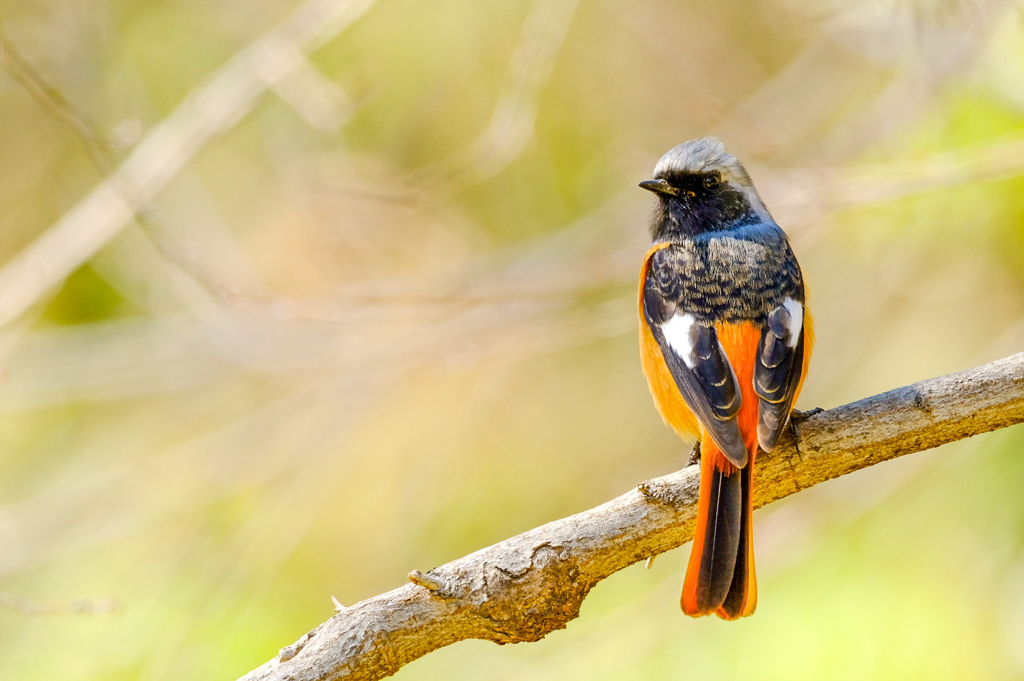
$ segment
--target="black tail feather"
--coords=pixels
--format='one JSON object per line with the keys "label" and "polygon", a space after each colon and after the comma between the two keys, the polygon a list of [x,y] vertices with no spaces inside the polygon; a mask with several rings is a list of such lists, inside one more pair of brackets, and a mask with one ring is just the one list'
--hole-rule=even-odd
{"label": "black tail feather", "polygon": [[750,613],[744,611],[754,572],[749,564],[753,559],[749,537],[752,530],[752,505],[751,500],[753,465],[750,465],[741,471],[741,514],[736,560],[728,593],[722,603],[720,615],[727,619],[734,619]]}
{"label": "black tail feather", "polygon": [[707,518],[697,583],[696,600],[700,612],[713,612],[725,601],[732,588],[734,571],[737,566],[737,557],[741,549],[743,505],[743,474],[741,470],[735,470],[729,475],[714,466],[711,471],[711,485]]}

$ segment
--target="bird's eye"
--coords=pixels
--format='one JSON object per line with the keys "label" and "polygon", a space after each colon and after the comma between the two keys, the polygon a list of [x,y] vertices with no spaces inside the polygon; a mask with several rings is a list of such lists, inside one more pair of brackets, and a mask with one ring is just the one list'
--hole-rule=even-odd
{"label": "bird's eye", "polygon": [[705,176],[703,180],[703,184],[704,188],[710,191],[715,191],[720,187],[721,183],[720,177],[716,172],[716,174]]}

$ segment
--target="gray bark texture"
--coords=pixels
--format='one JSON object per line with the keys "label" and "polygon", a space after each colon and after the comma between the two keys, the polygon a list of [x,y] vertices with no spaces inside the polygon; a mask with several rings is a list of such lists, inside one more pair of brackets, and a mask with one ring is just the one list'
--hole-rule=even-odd
{"label": "gray bark texture", "polygon": [[[428,571],[410,573],[411,583],[348,607],[286,648],[276,657],[243,677],[243,681],[372,680],[390,676],[404,665],[440,647],[471,638],[491,640],[499,644],[536,641],[577,617],[583,600],[598,582],[631,564],[682,545],[692,539],[698,494],[699,466],[690,466],[676,473],[649,480],[621,496],[592,509],[547,524]],[[1024,352],[970,370],[924,381],[810,416],[797,422],[771,455],[761,453],[757,461],[755,507],[760,507],[816,484],[877,463],[1024,421]]]}

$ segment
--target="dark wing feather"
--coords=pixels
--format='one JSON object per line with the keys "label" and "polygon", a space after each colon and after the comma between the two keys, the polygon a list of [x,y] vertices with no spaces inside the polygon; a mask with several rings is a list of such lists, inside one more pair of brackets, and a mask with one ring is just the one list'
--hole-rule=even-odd
{"label": "dark wing feather", "polygon": [[760,447],[768,453],[774,449],[790,415],[797,386],[800,382],[803,366],[804,344],[804,331],[802,323],[795,346],[789,346],[792,340],[789,327],[790,317],[789,311],[783,306],[779,306],[769,314],[768,323],[762,331],[754,373],[754,389],[759,398],[759,419],[757,432]]}
{"label": "dark wing feather", "polygon": [[690,358],[691,368],[666,339],[661,325],[678,313],[685,314],[678,299],[673,300],[672,291],[665,291],[664,278],[659,285],[658,277],[648,277],[644,292],[644,311],[645,321],[659,345],[670,372],[685,402],[720,449],[732,463],[741,468],[747,464],[748,456],[736,418],[741,404],[741,396],[735,375],[721,347],[713,327],[696,321],[689,328],[689,343],[692,348]]}

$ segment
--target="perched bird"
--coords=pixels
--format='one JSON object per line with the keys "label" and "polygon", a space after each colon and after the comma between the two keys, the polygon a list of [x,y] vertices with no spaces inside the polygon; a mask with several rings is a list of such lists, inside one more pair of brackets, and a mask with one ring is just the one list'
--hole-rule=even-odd
{"label": "perched bird", "polygon": [[693,617],[714,613],[727,620],[752,614],[757,603],[752,536],[752,486],[757,451],[771,452],[787,423],[805,377],[813,340],[802,273],[785,234],[770,215],[742,165],[715,137],[685,142],[667,152],[656,165],[653,179],[639,184],[659,197],[651,225],[653,243],[643,260],[639,283],[641,364],[660,415],[680,436],[696,439],[701,462],[700,492],[695,533],[681,600],[682,611]]}

